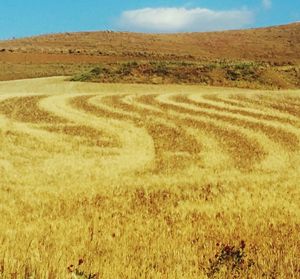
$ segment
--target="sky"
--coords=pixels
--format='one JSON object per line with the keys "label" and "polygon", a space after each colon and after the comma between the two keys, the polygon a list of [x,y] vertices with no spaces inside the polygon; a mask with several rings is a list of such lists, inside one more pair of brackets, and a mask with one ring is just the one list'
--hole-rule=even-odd
{"label": "sky", "polygon": [[51,0],[0,0],[0,39],[6,39],[61,32],[104,30],[163,33],[170,32],[190,32],[213,31],[259,27],[283,24],[300,21],[300,0],[195,0],[188,1],[174,0]]}

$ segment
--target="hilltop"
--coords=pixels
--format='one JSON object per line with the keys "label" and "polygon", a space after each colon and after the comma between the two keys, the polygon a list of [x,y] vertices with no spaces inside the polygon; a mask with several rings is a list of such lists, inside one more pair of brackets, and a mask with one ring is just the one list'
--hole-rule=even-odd
{"label": "hilltop", "polygon": [[[0,80],[59,75],[72,75],[84,73],[85,77],[89,75],[89,71],[96,68],[96,72],[104,68],[104,75],[93,75],[83,80],[104,81],[167,83],[171,82],[190,83],[202,83],[216,85],[235,85],[236,81],[243,81],[237,86],[247,87],[256,80],[269,80],[267,86],[274,85],[279,88],[299,87],[300,43],[300,22],[287,25],[254,29],[219,32],[197,33],[151,34],[105,31],[101,32],[86,32],[54,34],[4,41],[0,41]],[[162,62],[164,70],[163,74],[168,78],[162,78],[155,70],[160,67]],[[128,61],[131,66],[136,65],[133,70],[124,75],[123,68],[128,68]],[[186,64],[190,65],[188,72],[182,77],[178,78],[183,69],[187,69]]]}

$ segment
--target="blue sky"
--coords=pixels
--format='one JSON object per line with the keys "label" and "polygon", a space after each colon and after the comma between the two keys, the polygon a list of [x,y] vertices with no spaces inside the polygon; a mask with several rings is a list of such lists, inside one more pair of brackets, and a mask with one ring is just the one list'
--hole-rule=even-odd
{"label": "blue sky", "polygon": [[234,29],[283,24],[300,20],[300,0],[206,0],[192,1],[170,0],[88,0],[0,0],[0,39],[4,39],[49,33],[91,30],[112,30],[152,32],[210,31],[215,30]]}

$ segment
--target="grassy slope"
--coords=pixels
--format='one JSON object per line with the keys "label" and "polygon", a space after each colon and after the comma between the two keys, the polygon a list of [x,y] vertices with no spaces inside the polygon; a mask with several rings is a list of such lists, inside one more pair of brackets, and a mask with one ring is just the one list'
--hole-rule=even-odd
{"label": "grassy slope", "polygon": [[[99,272],[99,278],[205,278],[207,274],[222,278],[295,278],[299,275],[300,215],[299,108],[300,104],[299,91],[270,92],[213,88],[195,86],[100,84],[63,82],[63,78],[54,78],[0,83],[0,197],[1,201],[0,248],[0,278],[69,278],[67,267],[83,258],[84,262],[80,267],[88,274]],[[242,249],[241,241],[245,241],[244,255]],[[231,249],[232,244],[241,250]],[[230,245],[223,248],[220,244]]]}
{"label": "grassy slope", "polygon": [[[225,62],[229,65],[224,71],[219,69],[205,73],[199,73],[191,81],[185,77],[181,80],[176,78],[182,69],[178,67],[171,79],[167,79],[168,82],[182,82],[204,83],[203,80],[209,80],[208,84],[217,85],[242,86],[247,87],[248,76],[242,79],[242,84],[233,82],[231,78],[227,78],[227,72],[232,70],[229,64],[250,63],[266,65],[264,70],[255,69],[255,74],[262,80],[268,80],[278,88],[289,88],[298,87],[300,56],[300,23],[282,26],[249,30],[203,33],[163,34],[162,35],[112,32],[93,32],[57,34],[0,42],[0,80],[60,75],[72,75],[85,72],[101,64],[112,69],[123,66],[118,63],[132,61],[149,64],[150,61],[164,61],[176,65],[186,61],[195,65],[188,74],[192,74],[198,71],[197,69],[208,64],[218,65]],[[125,78],[127,82],[141,81],[142,72],[137,72],[133,79]],[[269,87],[268,84],[258,82],[256,87]],[[115,75],[115,81],[125,81],[120,75]],[[157,76],[150,76],[145,82],[149,82]],[[282,67],[290,67],[283,70]],[[100,77],[99,81],[103,81]]]}

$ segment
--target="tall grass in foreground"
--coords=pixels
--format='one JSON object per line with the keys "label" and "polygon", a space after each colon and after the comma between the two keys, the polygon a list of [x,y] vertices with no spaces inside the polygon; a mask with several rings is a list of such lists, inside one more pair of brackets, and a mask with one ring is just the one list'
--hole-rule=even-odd
{"label": "tall grass in foreground", "polygon": [[[26,182],[22,185],[1,184],[1,219],[0,274],[2,278],[68,278],[72,273],[67,269],[83,258],[84,262],[80,268],[83,274],[98,274],[99,278],[274,278],[298,278],[300,270],[299,261],[300,254],[299,249],[299,209],[295,202],[299,199],[299,190],[288,190],[284,183],[272,184],[237,183],[209,184],[191,183],[173,185],[167,183],[139,186],[133,186],[122,183],[117,187],[103,188],[101,184],[87,184],[85,191],[77,190],[64,191],[59,187],[64,187],[63,183],[43,185],[35,185],[39,189],[24,193]],[[238,247],[242,240],[245,244],[241,253],[246,253],[248,259],[244,259],[244,254],[237,254],[233,247]],[[100,192],[92,194],[96,189]]]}

